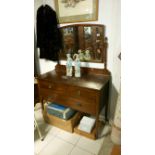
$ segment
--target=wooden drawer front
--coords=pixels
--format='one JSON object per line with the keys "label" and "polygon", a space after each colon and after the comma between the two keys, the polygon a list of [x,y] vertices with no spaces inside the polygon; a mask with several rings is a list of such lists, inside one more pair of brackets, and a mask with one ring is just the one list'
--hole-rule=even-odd
{"label": "wooden drawer front", "polygon": [[91,114],[96,114],[96,103],[94,102],[85,102],[85,101],[72,98],[71,98],[64,96],[57,95],[53,94],[53,98],[51,98],[51,102],[52,101],[56,102],[65,106],[67,106],[74,109],[78,111],[85,112]]}
{"label": "wooden drawer front", "polygon": [[70,107],[76,110],[92,114],[96,114],[96,103],[94,102],[85,102],[85,101],[72,98],[69,98],[65,100],[65,105]]}
{"label": "wooden drawer front", "polygon": [[40,82],[40,87],[39,91],[41,96],[46,100],[56,102],[65,106],[67,106],[76,110],[79,111],[91,114],[96,114],[97,110],[96,109],[98,103],[97,102],[97,96],[98,96],[96,91],[79,87],[70,86],[66,85],[61,85],[53,83],[54,84],[50,84],[47,82]]}
{"label": "wooden drawer front", "polygon": [[40,91],[40,95],[46,100],[50,101],[54,101],[58,103],[63,104],[63,102],[65,106],[66,105],[66,101],[68,101],[69,97],[67,94],[68,93],[62,92],[63,93],[59,92],[60,93],[55,92],[55,90],[45,89],[46,88],[41,88]]}
{"label": "wooden drawer front", "polygon": [[68,90],[68,92],[71,98],[78,99],[79,101],[79,99],[87,102],[94,103],[96,102],[96,92],[92,90],[88,89],[81,88],[77,87],[69,87]]}
{"label": "wooden drawer front", "polygon": [[66,93],[67,86],[53,83],[48,82],[44,81],[42,81],[38,84],[40,84],[40,89],[44,90],[48,92],[49,91],[51,93],[55,93],[62,94]]}
{"label": "wooden drawer front", "polygon": [[57,96],[58,98],[59,94],[54,92],[54,91],[49,90],[47,89],[41,88],[40,90],[40,94],[44,99],[49,100],[54,100]]}
{"label": "wooden drawer front", "polygon": [[73,98],[66,95],[63,95],[48,91],[45,89],[41,89],[40,94],[41,92],[41,95],[44,99],[49,101],[54,102],[61,104],[65,106],[67,106],[74,109],[78,111],[80,111],[92,114],[96,114],[96,104],[97,106],[96,102],[90,101],[92,102],[88,102],[84,100]]}

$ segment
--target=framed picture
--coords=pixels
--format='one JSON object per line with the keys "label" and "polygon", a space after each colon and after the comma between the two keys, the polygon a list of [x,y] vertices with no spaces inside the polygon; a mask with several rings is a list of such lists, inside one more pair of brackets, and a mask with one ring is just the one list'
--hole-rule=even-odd
{"label": "framed picture", "polygon": [[57,14],[59,21],[59,23],[64,23],[81,22],[94,21],[98,20],[98,0],[55,0],[55,6]]}

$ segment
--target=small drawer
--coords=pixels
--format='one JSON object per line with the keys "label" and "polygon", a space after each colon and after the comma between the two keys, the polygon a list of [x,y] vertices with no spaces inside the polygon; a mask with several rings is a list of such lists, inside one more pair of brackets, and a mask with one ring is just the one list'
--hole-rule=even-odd
{"label": "small drawer", "polygon": [[64,130],[68,131],[72,133],[74,131],[74,127],[77,126],[78,123],[82,116],[81,113],[77,112],[73,117],[68,120],[64,120],[53,115],[48,114],[46,108],[45,109],[45,110],[43,114],[44,118],[44,120],[48,123]]}
{"label": "small drawer", "polygon": [[69,98],[64,96],[60,97],[60,96],[56,98],[55,101],[57,101],[57,102],[69,107],[70,107],[78,111],[79,111],[91,114],[96,114],[96,102],[90,101],[92,102],[87,102],[83,100],[73,98]]}
{"label": "small drawer", "polygon": [[49,100],[55,100],[53,99],[57,98],[58,94],[54,93],[56,92],[50,91],[47,89],[41,88],[40,91],[40,97],[41,95],[44,99]]}
{"label": "small drawer", "polygon": [[48,82],[44,81],[40,81],[39,84],[41,88],[52,89],[56,87],[57,86],[53,83]]}
{"label": "small drawer", "polygon": [[40,89],[44,89],[45,91],[45,88],[47,92],[48,91],[52,93],[53,92],[57,93],[60,94],[58,93],[62,94],[66,93],[67,86],[66,88],[66,86],[54,83],[45,81],[41,81],[39,82],[40,88]]}
{"label": "small drawer", "polygon": [[96,91],[95,91],[88,89],[81,88],[77,87],[71,87],[68,89],[70,96],[71,97],[76,99],[80,99],[83,100],[87,102],[96,102]]}

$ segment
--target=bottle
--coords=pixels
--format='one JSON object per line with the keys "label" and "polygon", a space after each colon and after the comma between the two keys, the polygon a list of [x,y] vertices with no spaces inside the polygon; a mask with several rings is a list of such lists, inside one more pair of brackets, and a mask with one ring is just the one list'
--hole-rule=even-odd
{"label": "bottle", "polygon": [[79,49],[78,52],[80,61],[83,61],[84,59],[84,55],[81,49]]}
{"label": "bottle", "polygon": [[75,66],[75,77],[81,77],[81,64],[80,59],[78,54],[74,54],[75,60],[74,62]]}
{"label": "bottle", "polygon": [[66,65],[66,76],[72,76],[72,63],[73,61],[70,54],[66,54],[67,58]]}
{"label": "bottle", "polygon": [[91,60],[90,51],[88,50],[85,51],[84,59],[87,61]]}

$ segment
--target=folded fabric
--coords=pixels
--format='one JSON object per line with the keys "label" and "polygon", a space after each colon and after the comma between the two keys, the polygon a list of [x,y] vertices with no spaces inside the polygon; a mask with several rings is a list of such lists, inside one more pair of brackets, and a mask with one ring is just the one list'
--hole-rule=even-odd
{"label": "folded fabric", "polygon": [[78,128],[79,129],[86,132],[90,133],[92,129],[94,126],[95,122],[95,118],[92,118],[84,116],[81,120],[79,125]]}
{"label": "folded fabric", "polygon": [[95,122],[95,118],[84,116],[83,117],[80,122],[80,124],[93,125]]}

